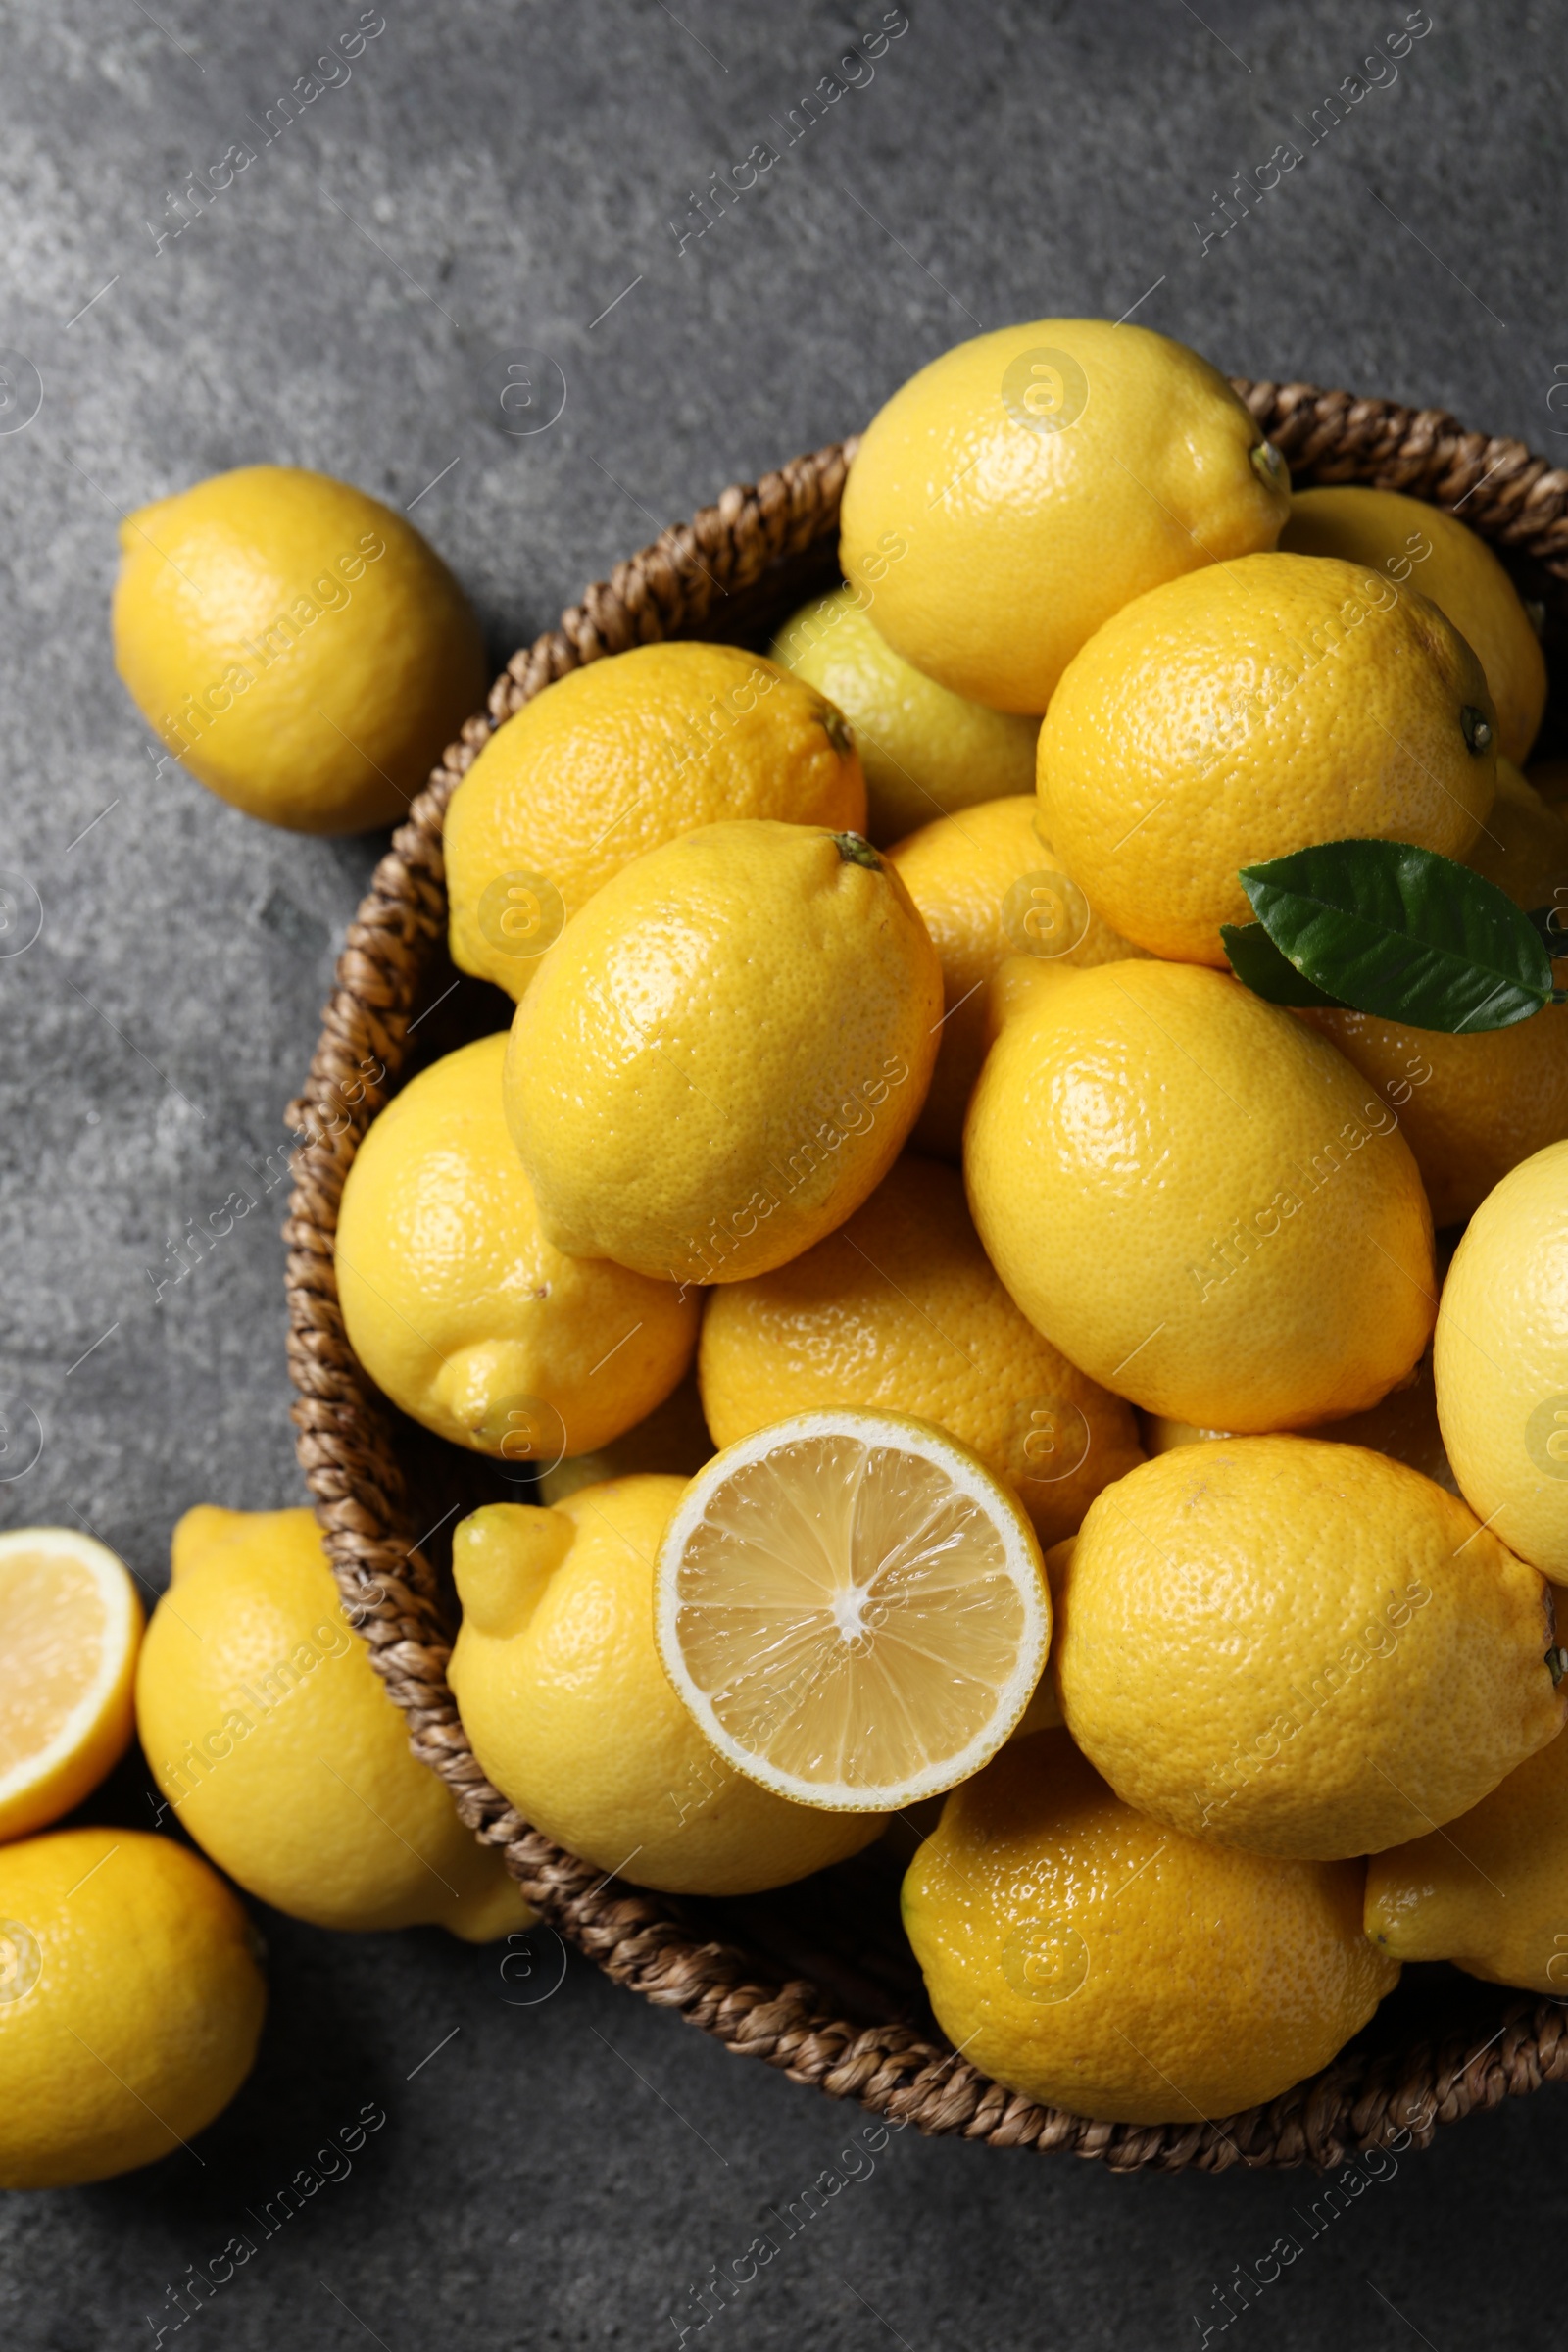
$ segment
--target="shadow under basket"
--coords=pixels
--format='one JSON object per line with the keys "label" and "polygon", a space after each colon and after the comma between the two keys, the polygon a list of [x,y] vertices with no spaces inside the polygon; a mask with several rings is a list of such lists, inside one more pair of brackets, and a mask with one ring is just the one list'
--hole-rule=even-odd
{"label": "shadow under basket", "polygon": [[[686,635],[760,646],[805,597],[836,583],[839,500],[856,443],[847,440],[738,487],[624,563],[510,664],[395,834],[348,936],[305,1089],[288,1115],[300,1136],[286,1237],[290,1367],[299,1456],[345,1601],[393,1700],[407,1712],[413,1751],[450,1786],[466,1823],[504,1856],[532,1906],[613,1979],[795,2080],[935,2133],[1099,2158],[1117,2171],[1336,2163],[1349,2150],[1394,2139],[1426,2145],[1438,2126],[1568,2077],[1568,2026],[1559,2004],[1483,1984],[1448,1969],[1413,1967],[1369,2027],[1321,2073],[1264,2105],[1222,2120],[1140,2127],[1047,2109],[999,2085],[951,2049],[932,2020],[896,1914],[900,1868],[886,1842],[804,1885],[736,1902],[679,1900],[610,1879],[530,1828],[482,1775],[445,1679],[456,1616],[449,1558],[452,1519],[488,1500],[528,1494],[482,1458],[432,1438],[394,1410],[360,1366],[346,1339],[334,1278],[334,1241],[341,1189],[361,1136],[399,1084],[468,1036],[504,1027],[514,1007],[500,992],[457,976],[447,957],[442,825],[450,796],[490,733],[546,685],[577,666],[641,644]],[[1236,382],[1299,486],[1348,481],[1397,489],[1458,514],[1501,555],[1525,596],[1544,606],[1552,697],[1538,753],[1548,757],[1568,744],[1568,478],[1518,443],[1463,430],[1450,416],[1305,385]]]}

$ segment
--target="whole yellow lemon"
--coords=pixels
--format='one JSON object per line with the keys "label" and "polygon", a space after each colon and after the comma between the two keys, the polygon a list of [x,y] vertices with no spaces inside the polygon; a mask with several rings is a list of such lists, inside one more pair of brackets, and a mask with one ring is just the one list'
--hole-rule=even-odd
{"label": "whole yellow lemon", "polygon": [[1132,598],[1198,567],[1273,546],[1290,505],[1287,470],[1231,386],[1198,354],[1149,329],[1078,318],[1038,320],[983,334],[945,353],[906,382],[878,413],[862,438],[843,495],[841,560],[846,578],[876,583],[878,631],[904,658],[953,691],[1011,712],[1042,713],[1077,651]]}
{"label": "whole yellow lemon", "polygon": [[1561,1999],[1568,1990],[1568,1928],[1562,1891],[1568,1879],[1568,1740],[1559,1736],[1521,1764],[1473,1809],[1447,1827],[1372,1857],[1367,1874],[1365,1927],[1380,1947],[1400,1960],[1448,1960],[1474,1976]]}
{"label": "whole yellow lemon", "polygon": [[1493,550],[1456,515],[1396,491],[1353,485],[1335,485],[1298,493],[1278,541],[1282,552],[1336,557],[1384,573],[1398,585],[1413,588],[1439,607],[1479,656],[1496,710],[1499,754],[1516,763],[1524,761],[1539,730],[1547,693],[1546,667],[1540,640],[1517,589]]}
{"label": "whole yellow lemon", "polygon": [[1558,1142],[1516,1166],[1483,1201],[1462,1238],[1444,1287],[1434,1347],[1439,1419],[1449,1457],[1464,1497],[1514,1550],[1558,1584],[1568,1584],[1568,1142]]}
{"label": "whole yellow lemon", "polygon": [[975,1225],[998,1273],[1030,1320],[1090,1377],[1152,1412],[1209,1428],[1269,1432],[1367,1409],[1412,1370],[1432,1330],[1437,1298],[1430,1210],[1396,1117],[1338,1054],[1292,1016],[1220,974],[1190,965],[1132,960],[1078,972],[1012,959],[1001,977],[1031,983],[1011,997],[969,1106],[964,1172]]}
{"label": "whole yellow lemon", "polygon": [[1252,920],[1238,870],[1316,843],[1348,837],[1395,839],[1462,858],[1493,804],[1496,763],[1494,711],[1479,661],[1449,620],[1424,597],[1343,560],[1260,553],[1179,578],[1125,607],[1083,648],[1063,679],[1041,730],[1037,760],[1044,828],[1089,900],[1107,922],[1156,955],[1227,967],[1220,925]]}
{"label": "whole yellow lemon", "polygon": [[902,1914],[937,2018],[955,2047],[1009,2090],[1082,2115],[1149,2125],[1223,2117],[1271,2098],[1325,2065],[1370,2017],[1400,1972],[1361,1932],[1363,1869],[1357,1861],[1300,1861],[1231,1851],[1171,1831],[1120,1801],[1059,1729],[1013,1740],[980,1774],[953,1793],[905,1879]]}
{"label": "whole yellow lemon", "polygon": [[1561,1728],[1568,1706],[1548,1587],[1458,1499],[1406,1466],[1364,1448],[1289,1435],[1234,1439],[1166,1452],[1134,1470],[1091,1504],[1058,1592],[1060,1622],[1054,1657],[1061,1715],[1075,1740],[1124,1800],[1183,1833],[1280,1856],[1325,1859],[1376,1852],[1463,1814]]}
{"label": "whole yellow lemon", "polygon": [[494,1848],[481,1846],[459,1818],[448,1788],[410,1751],[408,1720],[388,1695],[344,1614],[315,1516],[307,1509],[250,1513],[198,1505],[174,1530],[172,1587],[156,1607],[141,1652],[135,1692],[141,1741],[158,1786],[190,1835],[241,1886],[280,1910],[322,1927],[362,1931],[439,1923],[466,1941],[486,1941],[525,1925],[531,1915]]}
{"label": "whole yellow lemon", "polygon": [[691,1362],[698,1329],[699,1299],[607,1260],[565,1255],[544,1237],[531,1186],[507,1128],[502,1094],[508,1039],[504,1031],[460,1049],[416,1076],[376,1117],[355,1156],[343,1193],[334,1256],[348,1338],[368,1372],[400,1408],[446,1439],[514,1462],[588,1453],[629,1431],[669,1394]]}
{"label": "whole yellow lemon", "polygon": [[561,926],[612,876],[648,850],[716,821],[756,817],[858,831],[866,825],[865,785],[853,732],[833,701],[767,660],[735,647],[677,641],[638,647],[570,671],[532,699],[486,742],[453,797],[444,827],[452,958],[460,969],[493,981],[520,1000]]}
{"label": "whole yellow lemon", "polygon": [[112,608],[116,664],[128,692],[160,741],[209,789],[252,816],[307,833],[350,832],[398,820],[460,727],[483,703],[487,668],[478,623],[458,582],[418,532],[402,516],[355,487],[301,468],[255,465],[211,478],[131,514],[121,527],[122,564]]}
{"label": "whole yellow lemon", "polygon": [[233,1893],[202,1859],[172,1839],[122,1828],[70,1829],[0,1846],[0,2188],[50,2188],[95,2181],[154,2162],[191,2139],[227,2105],[252,2068],[266,2005],[260,1941]]}
{"label": "whole yellow lemon", "polygon": [[507,1117],[533,1187],[544,1232],[559,1249],[686,1283],[739,1280],[794,1257],[857,1208],[890,1167],[920,1108],[937,1051],[943,983],[937,955],[899,876],[860,836],[752,819],[708,827],[648,854],[605,884],[551,949],[514,1018],[506,1069]]}
{"label": "whole yellow lemon", "polygon": [[[1345,1009],[1315,1009],[1304,1016],[1335,1044],[1396,1111],[1422,1175],[1437,1226],[1468,1219],[1498,1181],[1521,1160],[1568,1135],[1568,1004],[1553,1004],[1507,1028],[1470,1035],[1446,1034]],[[1507,761],[1499,760],[1497,797],[1465,861],[1503,889],[1528,912],[1554,905],[1562,909],[1562,949],[1568,955],[1568,827]]]}
{"label": "whole yellow lemon", "polygon": [[888,858],[906,886],[938,952],[943,973],[945,1004],[937,1062],[912,1141],[917,1149],[958,1163],[965,1110],[984,1058],[988,1028],[988,987],[1008,956],[1025,955],[1084,967],[1145,955],[1100,921],[1061,865],[1039,824],[1039,805],[1033,794],[989,801],[927,824],[895,844]]}
{"label": "whole yellow lemon", "polygon": [[867,612],[874,592],[864,586],[839,589],[802,608],[781,629],[771,649],[776,662],[834,700],[855,729],[865,773],[870,839],[887,844],[942,815],[997,797],[1033,792],[1037,722],[955,694],[906,662],[879,635]]}
{"label": "whole yellow lemon", "polygon": [[577,1491],[557,1507],[491,1504],[461,1523],[454,1537],[454,1565],[464,1617],[451,1664],[452,1685],[476,1755],[490,1780],[534,1827],[598,1867],[638,1884],[682,1893],[737,1894],[784,1885],[858,1851],[883,1830],[881,1816],[811,1809],[772,1793],[728,1766],[704,1739],[663,1673],[654,1634],[654,1561],[661,1535],[687,1483],[675,1476],[640,1475]]}
{"label": "whole yellow lemon", "polygon": [[721,1448],[795,1413],[835,1406],[882,1408],[945,1427],[1014,1490],[1045,1545],[1074,1532],[1094,1495],[1143,1457],[1131,1409],[1077,1370],[1018,1310],[987,1259],[968,1216],[957,1172],[911,1152],[902,1155],[880,1186],[844,1225],[782,1268],[710,1293],[701,1333],[699,1374],[708,1424]]}

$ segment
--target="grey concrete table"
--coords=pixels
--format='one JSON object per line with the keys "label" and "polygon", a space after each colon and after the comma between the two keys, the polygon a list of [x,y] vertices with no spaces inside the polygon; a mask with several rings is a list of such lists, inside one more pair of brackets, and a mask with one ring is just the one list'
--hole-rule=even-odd
{"label": "grey concrete table", "polygon": [[[1553,0],[1091,0],[739,5],[385,5],[8,0],[0,180],[4,618],[5,870],[20,924],[2,946],[5,1514],[92,1527],[158,1588],[174,1515],[199,1499],[261,1508],[300,1497],[286,1410],[278,1228],[281,1111],[308,1059],[333,956],[378,846],[301,840],[251,824],[166,766],[113,678],[106,620],[120,513],[212,471],[264,458],[323,467],[409,509],[475,594],[498,662],[612,562],[724,484],[857,426],[914,367],[976,328],[1050,313],[1138,314],[1227,368],[1449,405],[1466,422],[1568,447],[1562,255],[1565,25]],[[0,2339],[17,2352],[157,2344],[217,2347],[491,2347],[698,2341],[691,2292],[827,2169],[843,2183],[701,2338],[756,2346],[1174,2346],[1220,2334],[1223,2290],[1288,2233],[1302,2249],[1231,2324],[1253,2345],[1544,2347],[1559,2341],[1568,2105],[1553,2092],[1468,2124],[1328,2203],[1304,2175],[1116,2180],[1092,2166],[901,2136],[847,2156],[863,2123],[616,1991],[580,1959],[525,1977],[434,1932],[336,1939],[268,1914],[273,2006],[256,2077],[195,2152],[102,2188],[0,2200]],[[237,1190],[257,1204],[176,1283],[176,1244]],[[180,2286],[240,2234],[257,2248],[205,2306]],[[497,392],[520,353],[538,396],[518,434]],[[113,1818],[145,1819],[145,1782],[128,1766],[98,1802]],[[353,2154],[332,2152],[365,2108],[386,2120]],[[1298,161],[1259,202],[1255,174],[1283,147]],[[286,2223],[275,2192],[301,2175],[316,2185]]]}

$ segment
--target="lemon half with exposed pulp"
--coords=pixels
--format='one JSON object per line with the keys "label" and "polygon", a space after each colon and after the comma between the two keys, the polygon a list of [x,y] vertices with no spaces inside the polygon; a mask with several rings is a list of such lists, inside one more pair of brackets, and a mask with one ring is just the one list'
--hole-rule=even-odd
{"label": "lemon half with exposed pulp", "polygon": [[703,1733],[729,1764],[779,1794],[826,1810],[888,1811],[947,1789],[981,1768],[1021,1719],[1039,1679],[1051,1636],[1051,1605],[1038,1543],[1020,1504],[970,1451],[938,1429],[900,1415],[844,1410],[798,1413],[727,1447],[692,1481],[667,1526],[656,1561],[656,1632],[666,1673]]}
{"label": "lemon half with exposed pulp", "polygon": [[5,1628],[0,1656],[0,1840],[16,1838],[54,1822],[83,1799],[109,1772],[129,1743],[133,1728],[132,1683],[144,1615],[130,1576],[117,1556],[98,1541],[70,1528],[23,1528],[0,1535],[0,1622]]}

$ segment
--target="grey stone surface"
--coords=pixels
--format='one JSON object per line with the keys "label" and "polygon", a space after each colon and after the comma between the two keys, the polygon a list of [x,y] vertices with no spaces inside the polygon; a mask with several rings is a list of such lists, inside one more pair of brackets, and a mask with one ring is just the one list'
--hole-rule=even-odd
{"label": "grey stone surface", "polygon": [[[385,5],[385,30],[282,132],[266,114],[361,13],[355,3],[201,8],[191,0],[10,0],[0,88],[0,342],[38,370],[39,414],[0,438],[7,932],[1,935],[4,1515],[92,1526],[158,1588],[173,1517],[199,1498],[259,1508],[299,1496],[286,1412],[275,1154],[339,941],[377,846],[301,840],[248,823],[156,757],[112,672],[106,620],[119,513],[219,468],[263,458],[321,466],[407,506],[475,594],[498,662],[623,553],[734,479],[858,425],[913,368],[978,326],[1048,313],[1137,314],[1234,368],[1450,405],[1465,420],[1561,448],[1564,24],[1550,0],[1438,0],[1393,79],[1313,141],[1312,115],[1407,10],[1333,0],[908,1],[909,28],[793,144],[788,115],[884,10],[831,4]],[[670,2308],[845,2148],[864,2119],[744,2063],[572,1962],[548,1999],[549,1951],[526,1981],[436,1933],[337,1939],[268,1916],[274,2005],[257,2076],[196,2152],[106,2187],[0,2202],[0,2340],[22,2352],[152,2343],[178,2316],[174,2288],[369,2102],[388,2121],[180,2333],[195,2348],[671,2343]],[[1177,2345],[1217,2286],[1291,2230],[1305,2251],[1235,2325],[1255,2345],[1544,2347],[1559,2340],[1568,2107],[1550,2092],[1440,2136],[1313,2237],[1303,2176],[1111,2180],[1094,2166],[897,2137],[701,2339],[762,2346]],[[516,438],[496,400],[508,356],[543,353],[566,389],[555,423]],[[1219,188],[1290,140],[1306,152],[1271,197],[1204,250]],[[154,1298],[170,1245],[237,1189],[257,1203],[201,1264]],[[690,196],[764,141],[780,154],[759,184],[701,236]],[[256,158],[182,234],[168,197],[237,143]],[[140,1819],[144,1785],[127,1766],[99,1809]]]}

